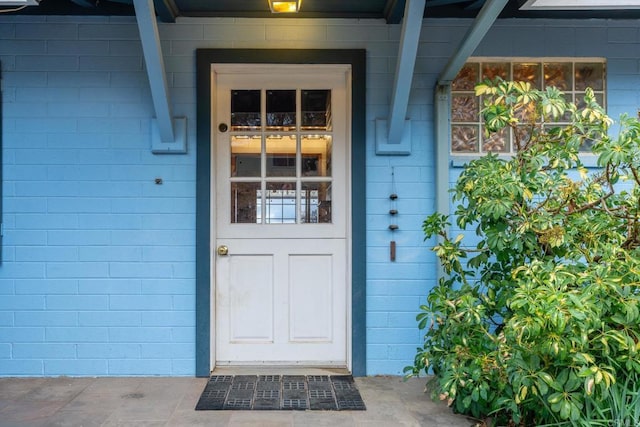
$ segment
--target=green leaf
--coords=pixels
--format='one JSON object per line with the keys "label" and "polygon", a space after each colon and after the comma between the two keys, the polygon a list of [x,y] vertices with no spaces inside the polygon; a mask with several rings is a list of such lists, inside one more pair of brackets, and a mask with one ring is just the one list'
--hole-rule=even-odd
{"label": "green leaf", "polygon": [[560,402],[563,400],[564,394],[561,392],[557,392],[550,395],[547,400],[550,404],[555,404]]}
{"label": "green leaf", "polygon": [[[506,128],[524,131],[513,159],[501,159],[493,153],[465,164],[452,191],[456,229],[452,232],[451,217],[437,213],[428,215],[421,226],[426,240],[436,236],[431,245],[445,273],[428,293],[415,322],[424,335],[424,343],[416,352],[413,369],[405,371],[410,375],[421,372],[433,374],[433,392],[462,413],[482,420],[492,414],[500,425],[517,425],[522,421],[544,425],[593,426],[610,415],[610,406],[595,419],[589,417],[620,384],[615,380],[630,378],[640,384],[640,331],[640,296],[637,285],[640,281],[640,122],[635,116],[622,118],[615,134],[609,135],[610,120],[590,89],[576,103],[567,102],[560,90],[550,87],[540,91],[523,82],[483,81],[475,90],[482,98],[482,114],[488,134]],[[597,157],[600,168],[588,169],[579,162],[588,143]],[[563,124],[549,123],[552,116],[562,117]]]}
{"label": "green leaf", "polygon": [[559,412],[560,418],[564,420],[569,419],[571,412],[572,406],[571,408],[571,403],[567,400],[563,400],[561,403],[560,410]]}

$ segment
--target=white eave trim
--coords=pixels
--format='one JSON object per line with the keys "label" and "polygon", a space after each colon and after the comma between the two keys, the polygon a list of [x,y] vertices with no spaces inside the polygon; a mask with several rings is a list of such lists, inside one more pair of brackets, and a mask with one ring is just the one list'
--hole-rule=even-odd
{"label": "white eave trim", "polygon": [[0,0],[0,7],[11,6],[38,6],[40,2],[40,0]]}
{"label": "white eave trim", "polygon": [[595,9],[604,10],[633,9],[640,9],[640,0],[528,0],[519,8],[522,10],[597,10]]}

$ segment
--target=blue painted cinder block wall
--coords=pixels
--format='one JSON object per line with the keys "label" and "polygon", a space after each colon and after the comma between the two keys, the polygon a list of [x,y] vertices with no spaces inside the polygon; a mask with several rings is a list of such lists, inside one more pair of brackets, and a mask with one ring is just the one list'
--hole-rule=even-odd
{"label": "blue painted cinder block wall", "polygon": [[[150,120],[154,113],[134,18],[78,17],[25,17],[0,15],[0,58],[3,74],[4,237],[0,273],[0,376],[85,375],[195,375],[195,116],[196,102],[194,49],[199,48],[363,48],[367,50],[367,242],[367,374],[400,374],[422,340],[413,318],[428,289],[435,284],[436,263],[421,235],[421,221],[434,210],[433,89],[438,74],[470,24],[469,20],[425,20],[408,114],[413,125],[413,152],[406,157],[383,157],[374,155],[374,119],[387,117],[401,27],[374,20],[309,20],[181,19],[175,24],[160,24],[161,39],[175,115],[188,117],[188,154],[164,156],[150,153]],[[501,21],[495,25],[474,55],[481,56],[602,56],[608,59],[608,106],[613,117],[624,111],[635,113],[638,104],[640,42],[636,21]],[[397,193],[398,232],[388,231],[391,192]],[[389,262],[389,240],[398,242],[398,260]]]}

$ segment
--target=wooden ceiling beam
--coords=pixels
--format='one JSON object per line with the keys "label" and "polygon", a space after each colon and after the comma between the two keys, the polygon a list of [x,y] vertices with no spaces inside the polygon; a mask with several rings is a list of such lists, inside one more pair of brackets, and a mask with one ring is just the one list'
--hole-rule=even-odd
{"label": "wooden ceiling beam", "polygon": [[387,24],[398,24],[401,22],[404,12],[406,0],[387,0],[384,9],[383,13]]}
{"label": "wooden ceiling beam", "polygon": [[438,79],[438,85],[447,85],[451,83],[459,71],[467,60],[473,53],[495,21],[509,0],[487,0],[483,7],[478,14],[475,20],[464,37],[459,47],[453,51],[454,53],[441,73]]}
{"label": "wooden ceiling beam", "polygon": [[181,15],[179,9],[173,0],[153,0],[156,13],[159,19],[163,22],[170,23],[174,23],[177,17]]}

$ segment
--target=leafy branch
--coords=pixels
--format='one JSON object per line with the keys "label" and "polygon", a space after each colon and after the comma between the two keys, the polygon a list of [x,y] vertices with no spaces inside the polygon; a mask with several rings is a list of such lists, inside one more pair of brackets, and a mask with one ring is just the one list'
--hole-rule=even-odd
{"label": "leafy branch", "polygon": [[[436,238],[433,248],[446,274],[430,292],[417,317],[419,328],[425,331],[424,345],[418,349],[413,366],[405,368],[407,374],[433,373],[433,397],[444,400],[458,412],[512,426],[547,425],[592,425],[594,407],[602,414],[612,414],[611,397],[620,378],[640,377],[639,349],[640,325],[640,121],[623,115],[618,137],[608,135],[612,121],[597,103],[592,90],[586,89],[582,107],[565,100],[562,92],[552,87],[540,92],[527,83],[497,80],[480,82],[474,91],[484,102],[481,112],[488,133],[511,131],[517,153],[508,161],[490,153],[466,165],[452,190],[456,210],[452,217],[435,213],[426,218],[423,224],[425,239]],[[600,171],[590,173],[579,160],[587,148],[597,157]],[[453,238],[448,234],[453,220],[464,232]],[[476,245],[463,244],[474,230]],[[555,125],[560,118],[569,124]],[[640,423],[640,410],[633,422]]]}

